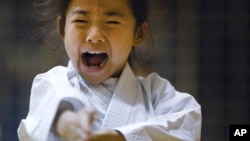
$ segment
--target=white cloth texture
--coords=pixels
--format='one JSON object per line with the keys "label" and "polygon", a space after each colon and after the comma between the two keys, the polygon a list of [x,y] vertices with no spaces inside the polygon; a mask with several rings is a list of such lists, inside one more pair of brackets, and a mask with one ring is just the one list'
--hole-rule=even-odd
{"label": "white cloth texture", "polygon": [[101,130],[106,128],[120,131],[128,141],[200,141],[202,119],[201,116],[201,108],[192,95],[178,91],[165,79],[161,77],[156,73],[150,73],[147,77],[135,76],[128,63],[121,74],[120,78],[111,78],[100,84],[91,84],[83,80],[76,71],[70,61],[67,67],[61,66],[57,66],[42,74],[38,74],[33,81],[30,98],[29,111],[26,118],[21,120],[18,130],[18,136],[20,141],[64,141],[50,131],[59,103],[63,100],[65,100],[73,105],[75,111],[77,111],[85,106],[90,106],[96,109],[101,119],[96,121],[93,126],[93,130]]}

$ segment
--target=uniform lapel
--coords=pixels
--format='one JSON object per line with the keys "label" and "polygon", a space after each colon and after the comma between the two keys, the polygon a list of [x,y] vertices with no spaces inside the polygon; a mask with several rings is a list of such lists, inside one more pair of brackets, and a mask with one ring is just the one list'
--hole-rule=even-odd
{"label": "uniform lapel", "polygon": [[96,109],[97,107],[98,111],[104,115],[106,112],[108,108],[112,94],[106,89],[108,88],[106,88],[100,84],[94,85],[86,83],[88,82],[83,82],[84,89],[82,89],[82,90],[87,97],[88,97],[90,101],[93,101],[90,103],[94,103]]}
{"label": "uniform lapel", "polygon": [[136,96],[138,91],[137,80],[129,65],[127,64],[121,75],[114,93],[111,100],[106,114],[104,120],[102,127],[103,128],[113,128],[123,126],[128,124]]}

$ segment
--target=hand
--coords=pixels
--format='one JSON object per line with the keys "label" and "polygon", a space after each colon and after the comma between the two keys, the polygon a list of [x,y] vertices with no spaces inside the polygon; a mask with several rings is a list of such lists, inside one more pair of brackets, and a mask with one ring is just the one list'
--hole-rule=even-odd
{"label": "hand", "polygon": [[119,131],[114,130],[110,130],[106,129],[108,130],[93,131],[89,137],[91,138],[88,139],[84,141],[126,141],[124,137]]}
{"label": "hand", "polygon": [[72,111],[68,110],[64,111],[59,117],[57,121],[56,130],[58,135],[64,139],[68,141],[87,141],[90,137],[92,130],[91,128],[94,120],[95,118],[95,112],[93,109],[86,107],[76,113]]}

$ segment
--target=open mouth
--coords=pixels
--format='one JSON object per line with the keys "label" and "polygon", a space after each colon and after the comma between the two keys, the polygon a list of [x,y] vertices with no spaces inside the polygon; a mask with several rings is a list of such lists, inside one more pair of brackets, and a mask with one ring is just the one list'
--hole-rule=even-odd
{"label": "open mouth", "polygon": [[108,57],[107,53],[95,53],[85,52],[87,53],[83,53],[82,55],[83,61],[84,59],[85,66],[98,69],[98,68],[102,68],[106,63],[108,59]]}

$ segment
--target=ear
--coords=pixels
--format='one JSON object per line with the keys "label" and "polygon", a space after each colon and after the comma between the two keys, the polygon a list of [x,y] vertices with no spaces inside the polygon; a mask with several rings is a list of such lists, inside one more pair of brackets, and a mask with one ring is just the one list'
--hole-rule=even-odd
{"label": "ear", "polygon": [[65,22],[61,16],[58,16],[57,19],[57,28],[59,35],[62,40],[64,40],[65,32]]}
{"label": "ear", "polygon": [[137,30],[135,34],[134,45],[135,46],[140,46],[144,42],[146,38],[148,33],[148,27],[149,29],[148,24],[148,22],[147,24],[146,22],[142,24]]}

